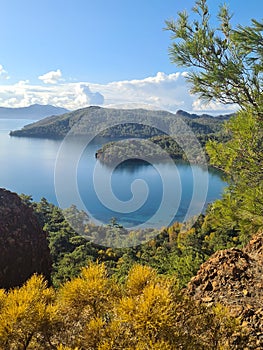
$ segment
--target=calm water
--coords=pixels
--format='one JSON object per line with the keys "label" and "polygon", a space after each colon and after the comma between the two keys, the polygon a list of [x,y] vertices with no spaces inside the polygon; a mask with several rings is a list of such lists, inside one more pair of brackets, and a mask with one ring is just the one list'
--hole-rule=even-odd
{"label": "calm water", "polygon": [[195,214],[202,212],[209,202],[213,201],[221,196],[225,184],[216,171],[207,171],[198,166],[191,167],[183,163],[169,164],[126,163],[118,167],[111,173],[111,169],[97,162],[94,155],[100,144],[92,143],[80,153],[79,141],[69,141],[61,147],[61,141],[41,139],[12,137],[8,135],[9,131],[19,128],[29,122],[25,120],[10,120],[0,119],[0,162],[1,166],[0,179],[0,186],[16,192],[32,195],[33,199],[37,201],[44,197],[53,203],[65,207],[74,204],[88,212],[96,223],[108,223],[112,217],[116,217],[119,222],[127,227],[133,227],[139,225],[146,227],[160,227],[169,224],[174,221],[182,221]]}

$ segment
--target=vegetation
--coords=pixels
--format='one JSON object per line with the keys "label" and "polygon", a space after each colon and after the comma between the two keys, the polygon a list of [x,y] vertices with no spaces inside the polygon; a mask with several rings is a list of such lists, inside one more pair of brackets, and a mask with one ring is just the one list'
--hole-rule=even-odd
{"label": "vegetation", "polygon": [[[96,156],[103,164],[111,165],[122,162],[129,159],[145,159],[150,162],[153,161],[165,161],[169,157],[173,159],[180,159],[194,163],[202,164],[208,160],[201,150],[209,140],[215,140],[225,142],[229,137],[224,131],[223,126],[225,121],[229,119],[230,115],[214,117],[207,115],[200,116],[179,110],[175,115],[170,114],[163,116],[163,112],[159,112],[162,119],[166,123],[165,128],[169,134],[169,136],[162,131],[147,125],[127,123],[115,126],[103,132],[104,137],[115,139],[120,139],[123,141],[112,141],[105,144],[96,152]],[[174,117],[171,120],[170,116]]]}
{"label": "vegetation", "polygon": [[[185,146],[185,135],[178,135],[175,139],[167,135],[163,135],[155,136],[145,140],[133,139],[118,141],[114,141],[104,144],[96,153],[96,157],[103,163],[109,165],[118,164],[127,160],[134,160],[143,159],[149,162],[164,162],[169,159],[182,160],[193,163],[202,164],[208,162],[208,156],[204,149],[205,146],[208,141],[228,140],[228,136],[222,132],[207,134],[200,134],[196,136],[196,138],[189,136],[186,148]],[[181,143],[183,147],[179,147]]]}
{"label": "vegetation", "polygon": [[223,233],[228,236],[237,231],[244,235],[253,234],[263,225],[263,173],[262,110],[263,39],[263,24],[253,19],[251,26],[238,26],[236,30],[231,28],[231,16],[226,6],[221,7],[218,15],[219,25],[215,28],[210,25],[210,15],[206,0],[198,0],[193,10],[195,17],[192,23],[188,14],[184,12],[180,13],[177,21],[166,21],[167,28],[172,34],[172,44],[170,48],[170,55],[173,62],[182,66],[193,68],[187,78],[192,86],[192,92],[198,94],[204,99],[210,101],[215,99],[224,103],[237,103],[240,107],[240,111],[226,123],[225,128],[231,139],[225,143],[210,141],[207,145],[207,151],[212,165],[216,166],[223,170],[227,175],[230,185],[222,200],[214,203],[206,218],[207,224],[215,236],[219,236]]}
{"label": "vegetation", "polygon": [[[53,262],[52,275],[52,282],[55,287],[78,275],[80,271],[88,262],[95,261],[103,262],[107,266],[109,273],[121,282],[125,280],[127,273],[134,264],[139,264],[153,267],[159,274],[176,277],[179,287],[184,287],[196,273],[203,262],[217,250],[237,246],[242,246],[249,240],[250,236],[242,236],[238,230],[223,230],[216,232],[210,221],[214,217],[208,212],[208,216],[199,215],[193,226],[191,220],[187,223],[175,223],[170,227],[159,230],[149,229],[129,231],[119,225],[114,217],[108,225],[98,226],[87,220],[87,215],[73,206],[64,212],[44,199],[37,203],[33,202],[30,196],[22,195],[22,200],[32,207],[43,227],[48,233],[49,246]],[[78,227],[78,233],[71,227],[64,214]],[[110,248],[118,246],[121,248]],[[100,241],[100,245],[95,243]]]}
{"label": "vegetation", "polygon": [[190,67],[191,71],[187,77],[192,86],[192,92],[201,96],[202,99],[210,101],[215,99],[225,104],[232,103],[238,104],[240,108],[245,110],[252,108],[262,119],[262,70],[263,64],[262,57],[263,39],[262,34],[263,28],[263,24],[253,19],[251,26],[243,27],[240,24],[236,29],[232,29],[231,22],[231,15],[226,5],[220,7],[218,18],[219,22],[217,26],[212,27],[210,21],[211,16],[209,10],[206,0],[197,0],[192,13],[196,16],[191,23],[189,15],[185,12],[179,12],[177,21],[166,21],[166,29],[171,31],[172,44],[170,48],[170,55],[172,62],[180,66],[186,67]]}
{"label": "vegetation", "polygon": [[191,349],[232,349],[232,335],[241,345],[245,338],[245,333],[238,320],[231,316],[228,310],[222,306],[212,307],[204,307],[184,296],[177,287],[173,278],[158,276],[155,270],[148,267],[137,265],[131,269],[123,285],[117,284],[114,278],[108,276],[105,264],[90,263],[88,267],[83,268],[80,275],[72,280],[67,282],[57,291],[47,285],[41,276],[33,276],[19,289],[14,289],[7,292],[0,290],[0,347],[5,350],[22,349],[92,349],[97,350],[108,349],[164,349],[171,350],[176,348]]}
{"label": "vegetation", "polygon": [[219,131],[223,122],[229,116],[222,116],[214,117],[207,115],[198,116],[194,114],[190,114],[183,111],[179,111],[175,114],[164,111],[155,111],[140,109],[123,110],[121,109],[113,109],[92,106],[59,116],[49,117],[32,124],[26,125],[23,129],[10,132],[11,136],[41,137],[48,138],[63,138],[68,134],[73,137],[75,136],[82,137],[88,136],[90,137],[99,136],[112,139],[130,137],[147,138],[162,134],[165,132],[171,135],[175,135],[189,133],[189,126],[191,131],[197,134],[207,134]]}

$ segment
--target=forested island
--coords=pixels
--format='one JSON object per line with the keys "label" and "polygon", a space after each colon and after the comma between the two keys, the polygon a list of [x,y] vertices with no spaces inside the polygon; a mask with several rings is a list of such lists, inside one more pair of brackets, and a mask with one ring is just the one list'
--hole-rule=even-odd
{"label": "forested island", "polygon": [[208,141],[220,141],[222,142],[227,140],[228,136],[222,132],[220,133],[200,134],[195,137],[188,137],[187,142],[187,147],[184,148],[185,144],[185,135],[176,137],[176,139],[166,135],[160,135],[141,140],[137,139],[131,139],[119,141],[115,141],[104,144],[103,147],[98,150],[95,155],[102,163],[108,165],[119,164],[127,160],[134,161],[142,159],[148,162],[165,162],[170,158],[174,160],[182,160],[186,162],[190,162],[192,164],[207,164],[208,160],[208,156],[205,150],[205,146]]}
{"label": "forested island", "polygon": [[219,116],[202,115],[190,114],[180,110],[175,114],[165,111],[157,111],[141,109],[122,109],[104,108],[95,106],[91,106],[76,111],[64,114],[60,116],[52,116],[31,124],[27,125],[20,130],[11,131],[9,135],[13,136],[38,137],[55,139],[64,138],[67,134],[72,137],[97,136],[114,139],[119,138],[134,137],[147,138],[163,134],[165,132],[170,135],[187,134],[190,130],[196,134],[208,134],[220,131],[224,121],[229,119],[231,115]]}
{"label": "forested island", "polygon": [[[61,116],[53,116],[29,125],[26,125],[23,129],[10,132],[10,136],[52,138],[59,139],[66,136],[73,137],[98,137],[103,140],[125,140],[122,142],[115,142],[107,143],[100,149],[96,152],[95,156],[103,163],[108,165],[130,159],[137,159],[146,158],[150,161],[164,161],[168,156],[176,160],[180,159],[188,161],[192,163],[202,164],[207,161],[206,157],[203,153],[204,146],[208,140],[226,141],[228,137],[223,128],[224,122],[230,119],[231,115],[222,115],[216,116],[191,114],[184,111],[180,110],[175,114],[165,111],[155,111],[140,109],[127,110],[123,109],[111,109],[91,106],[77,111],[65,114]],[[152,147],[151,143],[157,146],[158,147]],[[114,126],[108,127],[106,126],[114,124]]]}

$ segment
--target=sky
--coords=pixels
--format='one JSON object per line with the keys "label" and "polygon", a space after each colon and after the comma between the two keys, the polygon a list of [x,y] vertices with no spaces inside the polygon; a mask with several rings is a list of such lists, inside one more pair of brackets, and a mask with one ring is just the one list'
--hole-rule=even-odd
{"label": "sky", "polygon": [[[1,9],[0,18],[0,106],[9,107],[22,107],[37,103],[42,104],[50,104],[74,110],[91,105],[95,105],[131,108],[139,107],[165,109],[174,112],[179,109],[199,113],[207,112],[218,113],[226,113],[234,110],[235,106],[224,106],[216,102],[206,105],[195,96],[191,95],[185,79],[186,70],[178,67],[170,62],[168,48],[171,43],[170,33],[164,30],[165,21],[177,17],[178,11],[190,11],[194,4],[194,0],[45,0],[0,0]],[[233,15],[233,27],[237,24],[249,25],[252,18],[263,20],[263,0],[242,1],[238,0],[226,0]],[[208,0],[212,15],[216,14],[218,7],[223,1]]]}

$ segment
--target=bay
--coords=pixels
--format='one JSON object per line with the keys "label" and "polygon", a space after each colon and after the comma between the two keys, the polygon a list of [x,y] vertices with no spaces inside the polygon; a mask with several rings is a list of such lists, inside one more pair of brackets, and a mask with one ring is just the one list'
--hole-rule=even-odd
{"label": "bay", "polygon": [[[102,165],[95,158],[95,151],[101,147],[101,140],[89,144],[80,155],[78,145],[80,140],[71,140],[65,145],[59,140],[17,137],[9,137],[9,131],[17,129],[27,124],[29,120],[16,120],[0,119],[0,186],[15,192],[30,195],[38,202],[42,197],[53,203],[62,207],[68,207],[73,204],[86,211],[93,221],[98,224],[107,224],[114,216],[119,223],[128,228],[139,227],[158,227],[166,226],[175,221],[184,221],[204,211],[208,204],[220,197],[226,184],[222,179],[220,173],[212,169],[208,170],[196,165],[191,166],[182,162],[162,164],[141,162],[126,162],[120,165],[112,171],[109,167]],[[69,178],[69,174],[74,174],[73,179]],[[72,163],[72,159],[77,159],[77,161]]]}

